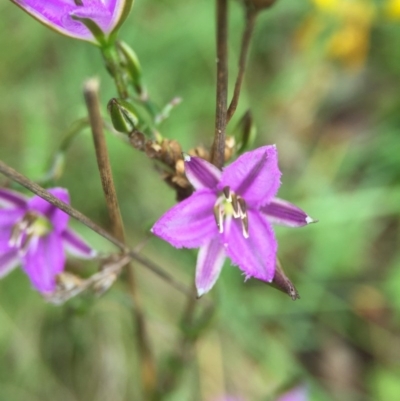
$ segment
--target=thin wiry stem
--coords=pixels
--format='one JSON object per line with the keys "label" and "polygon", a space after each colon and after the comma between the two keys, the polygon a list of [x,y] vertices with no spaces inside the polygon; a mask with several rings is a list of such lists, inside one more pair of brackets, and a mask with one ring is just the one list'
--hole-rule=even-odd
{"label": "thin wiry stem", "polygon": [[107,69],[114,80],[118,94],[120,98],[124,99],[128,98],[129,94],[127,88],[127,86],[120,68],[119,63],[119,58],[118,53],[116,49],[115,43],[113,43],[108,46],[101,49],[103,58]]}
{"label": "thin wiry stem", "polygon": [[[225,153],[225,136],[227,109],[227,94],[228,76],[227,53],[228,8],[228,0],[216,0],[217,28],[216,42],[217,50],[217,66],[216,115],[214,140],[212,148],[211,159],[212,163],[221,169],[224,165]],[[179,344],[176,351],[169,359],[170,368],[166,370],[164,375],[161,379],[161,384],[160,389],[164,397],[174,390],[181,376],[191,357],[194,343],[200,334],[202,330],[206,325],[207,319],[201,319],[199,328],[194,321],[195,308],[198,304],[195,300],[196,289],[193,287],[192,295],[188,297],[187,304],[181,319],[181,323],[182,333],[179,339]],[[211,316],[207,309],[204,313],[205,316]]]}
{"label": "thin wiry stem", "polygon": [[77,220],[113,244],[121,250],[123,254],[126,254],[132,257],[132,259],[136,261],[154,273],[180,292],[188,296],[192,296],[192,290],[186,286],[178,282],[167,272],[155,263],[126,246],[123,242],[120,241],[107,231],[95,223],[82,213],[55,197],[39,185],[32,181],[9,166],[0,160],[0,172],[11,180],[21,185],[48,202],[66,213],[73,218]]}
{"label": "thin wiry stem", "polygon": [[44,184],[57,179],[63,174],[64,167],[65,155],[67,151],[71,145],[74,139],[87,127],[89,127],[89,122],[87,117],[75,121],[69,129],[64,136],[58,149],[54,155],[51,165],[49,169],[45,174],[39,181],[42,184]]}
{"label": "thin wiry stem", "polygon": [[225,142],[225,138],[227,110],[228,68],[228,53],[227,49],[228,29],[228,0],[216,0],[217,19],[216,34],[217,59],[216,114],[214,140],[212,149],[211,162],[219,168],[222,168],[224,164]]}
{"label": "thin wiry stem", "polygon": [[[124,228],[112,174],[112,171],[103,129],[103,122],[101,114],[99,96],[99,82],[95,79],[89,79],[84,86],[84,95],[89,115],[97,161],[106,202],[111,223],[111,230],[115,237],[125,244],[125,237]],[[137,349],[140,357],[141,377],[144,392],[148,395],[154,393],[154,389],[157,382],[155,365],[153,359],[151,348],[145,322],[141,299],[138,290],[136,279],[132,265],[128,262],[127,267],[127,271],[129,290],[132,300],[133,313],[136,329]]]}
{"label": "thin wiry stem", "polygon": [[238,73],[235,84],[234,92],[227,113],[227,122],[228,124],[236,110],[238,104],[243,80],[246,67],[247,58],[249,50],[252,35],[253,35],[256,17],[258,15],[258,11],[251,7],[246,7],[245,14],[246,12],[246,17],[245,28],[243,33],[238,65]]}

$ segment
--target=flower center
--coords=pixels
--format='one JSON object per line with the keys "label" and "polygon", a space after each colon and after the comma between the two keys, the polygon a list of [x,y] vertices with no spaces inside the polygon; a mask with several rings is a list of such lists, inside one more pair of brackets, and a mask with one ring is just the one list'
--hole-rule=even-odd
{"label": "flower center", "polygon": [[221,234],[224,230],[224,219],[229,218],[240,219],[242,228],[243,235],[245,238],[249,238],[248,222],[247,207],[244,199],[237,195],[227,186],[223,188],[222,195],[218,197],[214,207],[214,214],[218,229]]}
{"label": "flower center", "polygon": [[15,224],[12,229],[11,235],[9,241],[9,246],[19,248],[23,250],[26,250],[30,242],[33,237],[42,237],[46,235],[51,231],[52,227],[50,221],[46,218],[34,212],[29,211],[24,215],[22,219]]}

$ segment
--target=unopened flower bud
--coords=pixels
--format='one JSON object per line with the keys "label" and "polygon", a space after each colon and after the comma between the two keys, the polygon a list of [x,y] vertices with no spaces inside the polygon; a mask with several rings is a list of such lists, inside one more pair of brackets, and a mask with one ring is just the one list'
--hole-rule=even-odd
{"label": "unopened flower bud", "polygon": [[293,300],[299,299],[300,297],[295,287],[289,279],[284,272],[281,264],[279,260],[277,258],[276,263],[276,268],[274,277],[272,282],[271,285],[281,291],[289,295],[292,299]]}
{"label": "unopened flower bud", "polygon": [[242,117],[239,122],[235,129],[235,136],[238,150],[238,154],[242,153],[247,150],[251,146],[255,139],[256,135],[256,129],[251,112],[248,110]]}
{"label": "unopened flower bud", "polygon": [[134,106],[126,100],[112,98],[108,104],[108,110],[110,114],[112,123],[114,128],[118,131],[124,133],[128,133],[135,129],[139,121]]}

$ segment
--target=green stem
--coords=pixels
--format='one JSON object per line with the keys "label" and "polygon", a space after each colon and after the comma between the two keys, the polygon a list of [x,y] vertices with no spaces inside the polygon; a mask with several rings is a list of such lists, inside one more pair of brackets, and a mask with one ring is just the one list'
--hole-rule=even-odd
{"label": "green stem", "polygon": [[120,62],[118,53],[114,42],[112,42],[101,48],[102,55],[107,69],[114,80],[118,94],[120,98],[125,99],[129,97],[129,93],[127,87],[127,85],[122,73],[120,66]]}
{"label": "green stem", "polygon": [[75,121],[70,128],[63,137],[63,139],[59,147],[54,156],[49,169],[44,175],[44,176],[37,181],[43,185],[44,185],[53,180],[59,179],[63,173],[64,168],[65,154],[68,150],[76,136],[80,134],[83,129],[89,126],[89,122],[87,117],[85,117]]}

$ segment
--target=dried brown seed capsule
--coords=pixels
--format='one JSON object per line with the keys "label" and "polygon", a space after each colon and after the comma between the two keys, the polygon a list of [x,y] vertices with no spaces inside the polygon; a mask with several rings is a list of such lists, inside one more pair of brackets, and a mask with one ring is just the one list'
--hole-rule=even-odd
{"label": "dried brown seed capsule", "polygon": [[143,151],[145,147],[146,139],[145,135],[142,132],[138,131],[135,130],[129,134],[129,137],[131,145],[136,149],[141,150]]}

